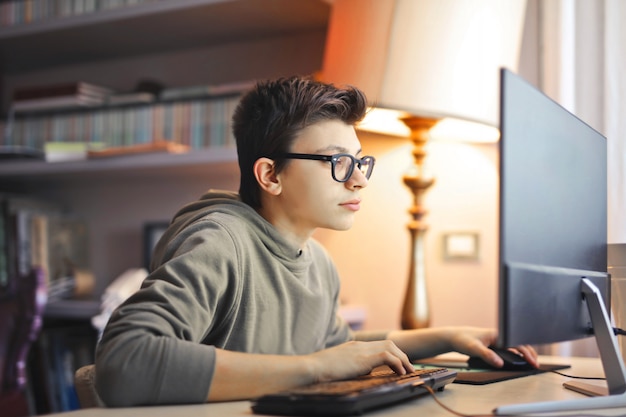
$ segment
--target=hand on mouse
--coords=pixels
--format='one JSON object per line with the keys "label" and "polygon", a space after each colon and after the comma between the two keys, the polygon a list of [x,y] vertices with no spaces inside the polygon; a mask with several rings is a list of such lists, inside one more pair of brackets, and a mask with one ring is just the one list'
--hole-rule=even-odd
{"label": "hand on mouse", "polygon": [[[431,357],[446,352],[454,351],[474,357],[478,357],[497,368],[503,367],[503,360],[493,351],[488,348],[497,342],[497,331],[493,329],[461,326],[459,327],[439,327],[411,330],[400,330],[392,331],[388,334],[388,338],[394,341],[399,348],[405,352],[412,360]],[[528,363],[534,367],[538,367],[537,353],[531,346],[525,345],[514,348],[518,353],[522,354]]]}
{"label": "hand on mouse", "polygon": [[535,368],[539,368],[538,355],[535,349],[530,345],[523,345],[508,349],[519,354],[524,357],[524,358],[529,364]]}
{"label": "hand on mouse", "polygon": [[[520,355],[528,365],[524,365],[524,367],[529,365],[533,368],[539,368],[538,356],[534,348],[529,345],[522,345],[517,347],[507,349],[515,354]],[[498,349],[487,348],[487,351],[482,352],[479,357],[487,363],[497,368],[501,368],[506,364],[505,369],[515,369],[520,365],[515,366],[511,363],[505,364],[502,355],[498,353]]]}
{"label": "hand on mouse", "polygon": [[[480,358],[497,368],[501,368],[504,364],[503,359],[488,346],[494,345],[497,339],[497,333],[495,330],[478,328],[460,328],[458,332],[452,339],[453,349],[461,353]],[[533,347],[529,345],[522,345],[514,348],[510,348],[510,350],[523,356],[526,362],[537,369],[539,365],[537,353]]]}

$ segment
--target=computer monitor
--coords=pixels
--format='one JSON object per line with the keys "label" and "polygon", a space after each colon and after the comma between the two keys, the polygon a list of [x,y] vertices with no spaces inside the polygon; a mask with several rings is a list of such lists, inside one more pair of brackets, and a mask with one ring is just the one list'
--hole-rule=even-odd
{"label": "computer monitor", "polygon": [[522,344],[546,344],[596,336],[611,396],[586,398],[575,401],[509,405],[497,408],[496,414],[514,414],[626,406],[626,372],[609,319],[610,277],[607,271],[607,147],[606,138],[520,77],[506,69],[501,69],[500,124],[500,201],[499,296],[499,346],[514,346]]}

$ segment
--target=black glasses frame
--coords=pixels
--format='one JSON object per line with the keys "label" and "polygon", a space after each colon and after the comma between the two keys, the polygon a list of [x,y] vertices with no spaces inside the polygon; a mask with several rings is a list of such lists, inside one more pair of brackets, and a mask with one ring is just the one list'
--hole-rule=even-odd
{"label": "black glasses frame", "polygon": [[[375,162],[375,158],[372,156],[365,156],[359,159],[350,154],[345,153],[341,153],[330,155],[309,154],[303,153],[284,153],[276,155],[276,157],[286,159],[317,160],[331,162],[331,175],[334,180],[341,183],[347,182],[351,177],[354,171],[354,167],[358,166],[360,170],[367,179],[369,179],[372,173]],[[351,165],[347,172],[344,179],[338,179],[335,172],[338,161],[343,157],[348,157],[351,161]],[[368,168],[363,172],[362,166]]]}

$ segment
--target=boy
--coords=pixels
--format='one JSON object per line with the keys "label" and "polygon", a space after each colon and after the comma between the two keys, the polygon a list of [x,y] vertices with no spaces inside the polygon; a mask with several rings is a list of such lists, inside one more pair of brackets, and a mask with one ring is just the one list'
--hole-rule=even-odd
{"label": "boy", "polygon": [[[211,191],[179,211],[154,251],[152,270],[139,291],[113,313],[98,348],[96,362],[96,386],[101,397],[108,406],[185,403],[245,399],[298,386],[366,374],[376,366],[387,365],[400,375],[414,370],[409,360],[455,350],[485,359],[498,367],[503,363],[487,346],[495,341],[496,335],[491,329],[449,328],[383,332],[353,332],[337,315],[339,276],[328,254],[310,237],[317,227],[348,230],[361,203],[361,190],[366,187],[376,160],[363,154],[354,126],[366,113],[366,98],[357,88],[342,88],[296,77],[261,83],[241,99],[233,119],[241,177],[239,194]],[[530,347],[518,348],[536,366],[536,355]]]}

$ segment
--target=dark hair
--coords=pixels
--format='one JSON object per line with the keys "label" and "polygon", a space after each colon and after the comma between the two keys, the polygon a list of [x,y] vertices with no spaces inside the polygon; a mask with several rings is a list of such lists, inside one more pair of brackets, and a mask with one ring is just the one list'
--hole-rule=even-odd
{"label": "dark hair", "polygon": [[[301,77],[291,77],[260,82],[240,100],[233,117],[233,132],[236,140],[240,173],[240,186],[239,191],[242,201],[255,208],[261,207],[259,186],[253,173],[253,166],[257,159],[289,151],[293,141],[300,131],[311,125],[324,120],[340,120],[348,124],[354,125],[364,117],[367,107],[367,101],[363,92],[356,88],[350,86],[343,88]],[[276,173],[283,167],[284,161],[277,160],[275,166]]]}

